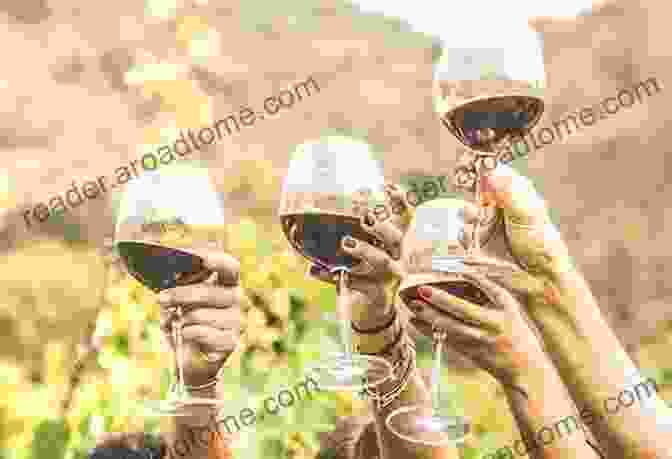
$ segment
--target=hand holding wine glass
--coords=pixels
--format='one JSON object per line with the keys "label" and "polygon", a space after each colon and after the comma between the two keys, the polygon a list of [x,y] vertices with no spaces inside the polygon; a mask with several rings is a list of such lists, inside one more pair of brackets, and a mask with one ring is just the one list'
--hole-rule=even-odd
{"label": "hand holding wine glass", "polygon": [[239,283],[239,262],[225,252],[215,249],[194,249],[189,250],[204,261],[205,278],[202,282],[163,290],[159,295],[159,303],[161,307],[161,328],[171,348],[175,350],[175,342],[172,331],[172,322],[175,318],[176,307],[181,306],[183,312],[182,317],[183,360],[184,382],[189,386],[201,386],[213,380],[222,366],[239,344],[244,326],[241,307],[246,301]]}
{"label": "hand holding wine glass", "polygon": [[[238,299],[213,287],[236,286],[232,283],[237,277],[237,263],[229,257],[210,252],[205,259],[193,245],[214,246],[220,244],[226,219],[223,205],[204,168],[184,165],[163,168],[155,173],[147,173],[130,184],[121,199],[115,231],[115,244],[129,274],[151,291],[157,294],[164,292],[164,304],[170,304],[170,314],[163,317],[163,330],[169,332],[175,353],[176,379],[165,400],[145,400],[144,405],[150,413],[160,416],[192,416],[195,409],[215,407],[224,403],[211,389],[218,383],[216,378],[207,378],[212,370],[210,364],[203,364],[199,370],[184,365],[198,347],[205,349],[205,355],[229,352],[235,338],[223,332],[206,332],[202,326],[190,327],[189,332],[202,343],[191,343],[191,336],[184,336],[185,327],[191,322],[212,319],[212,315],[191,311],[196,305],[234,305]],[[204,382],[191,386],[184,380],[188,377]],[[219,355],[210,358],[213,367],[220,363]]]}
{"label": "hand holding wine glass", "polygon": [[519,174],[508,165],[499,165],[495,170],[481,177],[481,204],[495,206],[502,211],[504,218],[505,235],[508,242],[508,247],[514,259],[532,275],[552,278],[563,272],[571,271],[571,260],[568,249],[556,227],[551,223],[546,204],[529,179]]}
{"label": "hand holding wine glass", "polygon": [[[400,281],[405,272],[399,261],[401,250],[401,242],[416,209],[407,200],[400,186],[393,184],[385,184],[385,191],[388,207],[392,212],[378,213],[371,211],[364,218],[363,229],[380,241],[388,251],[373,246],[364,240],[347,236],[342,239],[341,249],[362,263],[351,270],[349,282],[350,287],[348,303],[352,313],[353,324],[359,329],[372,329],[384,324],[393,312],[396,294]],[[337,280],[334,274],[316,264],[312,264],[309,273],[314,278],[336,285]]]}
{"label": "hand holding wine glass", "polygon": [[[308,141],[298,146],[293,155],[284,181],[279,213],[283,231],[293,249],[311,263],[313,274],[336,284],[337,294],[336,305],[342,351],[325,356],[312,370],[324,390],[361,390],[379,385],[392,378],[393,368],[389,361],[370,350],[352,349],[353,324],[362,322],[368,323],[382,321],[383,329],[390,330],[396,316],[390,317],[392,299],[401,275],[399,264],[392,261],[399,258],[402,233],[395,225],[378,218],[381,214],[390,216],[394,213],[387,205],[401,191],[385,185],[380,164],[374,157],[370,144],[345,136],[327,136],[317,140]],[[372,259],[362,260],[363,251]],[[369,308],[370,299],[378,308]]]}
{"label": "hand holding wine glass", "polygon": [[542,366],[538,363],[546,359],[541,346],[534,333],[521,313],[521,303],[506,290],[483,275],[464,272],[463,276],[478,286],[487,296],[487,304],[481,305],[453,295],[435,286],[425,285],[418,288],[419,298],[410,301],[408,305],[414,314],[411,323],[426,336],[432,336],[432,327],[437,327],[447,332],[446,344],[467,357],[481,368],[489,373],[504,385],[518,387],[520,379],[526,376],[530,368]]}

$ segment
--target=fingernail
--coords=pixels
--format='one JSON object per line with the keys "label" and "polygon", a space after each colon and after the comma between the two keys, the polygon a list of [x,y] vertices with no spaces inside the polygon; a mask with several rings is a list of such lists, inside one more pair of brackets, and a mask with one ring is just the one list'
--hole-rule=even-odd
{"label": "fingernail", "polygon": [[482,175],[480,178],[480,189],[481,187],[480,205],[488,207],[491,203],[496,204],[495,195],[496,191],[494,186],[488,175]]}
{"label": "fingernail", "polygon": [[426,286],[422,286],[417,289],[417,290],[419,294],[422,298],[426,300],[430,300],[432,295],[432,292],[430,287]]}
{"label": "fingernail", "polygon": [[311,265],[310,269],[309,270],[309,274],[312,276],[319,276],[324,274],[327,270],[320,266],[316,265]]}
{"label": "fingernail", "polygon": [[343,239],[343,245],[348,248],[352,249],[356,248],[357,244],[357,241],[353,238],[349,236],[345,236]]}
{"label": "fingernail", "polygon": [[364,217],[364,221],[365,225],[370,226],[374,226],[375,222],[375,219],[369,214],[368,214]]}
{"label": "fingernail", "polygon": [[484,174],[486,175],[481,175],[480,179],[481,183],[481,191],[484,192],[493,193],[497,191],[497,180],[495,174]]}

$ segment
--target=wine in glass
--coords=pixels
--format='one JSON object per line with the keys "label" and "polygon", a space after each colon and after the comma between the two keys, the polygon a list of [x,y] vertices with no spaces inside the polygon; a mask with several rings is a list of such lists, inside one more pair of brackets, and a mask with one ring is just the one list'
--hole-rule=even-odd
{"label": "wine in glass", "polygon": [[[476,199],[480,200],[480,191],[477,186],[481,175],[494,169],[501,160],[514,160],[513,150],[520,152],[524,147],[529,152],[529,146],[525,139],[542,117],[544,110],[544,103],[540,96],[544,93],[545,76],[541,43],[537,34],[526,24],[515,33],[507,33],[503,39],[489,44],[481,32],[474,40],[480,46],[471,48],[444,47],[434,67],[433,92],[434,107],[442,124],[466,149],[466,163],[460,164],[455,172],[455,180],[458,187],[475,193]],[[476,247],[489,238],[496,229],[496,211],[491,208],[484,208],[479,222],[473,229],[478,236]]]}
{"label": "wine in glass", "polygon": [[[423,204],[417,208],[415,216],[404,239],[404,252],[403,259],[407,273],[399,288],[399,297],[407,304],[422,299],[416,290],[421,286],[433,286],[472,303],[484,306],[491,302],[486,293],[465,274],[470,273],[474,274],[497,271],[504,273],[517,269],[512,264],[492,258],[486,257],[474,250],[473,246],[465,247],[463,234],[467,226],[463,210],[464,201],[457,199],[437,199]],[[446,337],[445,331],[433,327],[434,362],[431,384],[432,406],[408,406],[399,408],[388,416],[386,423],[389,429],[398,436],[408,441],[434,446],[457,444],[463,441],[470,432],[470,425],[468,420],[458,415],[448,400],[441,401],[441,372],[442,350]]]}
{"label": "wine in glass", "polygon": [[[440,199],[423,204],[416,209],[416,214],[410,226],[404,241],[404,246],[409,245],[410,249],[404,248],[404,257],[407,273],[400,286],[399,297],[407,304],[420,297],[417,292],[417,288],[423,285],[430,285],[445,289],[451,293],[472,294],[471,284],[462,278],[459,273],[464,270],[463,260],[466,253],[458,239],[458,232],[463,226],[458,208],[455,204],[458,200]],[[392,412],[386,420],[387,427],[396,435],[408,441],[436,446],[452,444],[462,441],[469,431],[469,424],[467,420],[457,416],[452,408],[445,414],[442,409],[440,387],[442,348],[446,333],[437,329],[433,329],[434,364],[431,377],[432,407],[428,408],[424,406],[416,405],[402,407]]]}
{"label": "wine in glass", "polygon": [[337,315],[343,351],[327,356],[315,366],[313,370],[321,388],[325,390],[346,390],[357,391],[376,386],[392,377],[392,365],[386,360],[379,357],[354,353],[352,348],[350,314],[347,303],[348,291],[348,277],[353,268],[363,263],[344,252],[341,245],[344,237],[350,236],[385,250],[384,243],[365,230],[367,212],[386,205],[383,176],[378,163],[374,160],[367,144],[347,137],[330,136],[300,145],[292,157],[283,186],[279,214],[283,231],[291,246],[309,262],[333,273],[337,281]]}
{"label": "wine in glass", "polygon": [[[434,65],[434,107],[442,124],[466,149],[466,155],[460,158],[454,173],[456,187],[473,194],[480,215],[471,227],[471,250],[479,251],[501,229],[503,222],[501,216],[494,207],[483,207],[481,201],[481,176],[494,170],[501,161],[511,162],[515,158],[512,152],[527,153],[530,149],[526,138],[538,123],[544,112],[543,96],[545,84],[545,73],[540,35],[532,29],[525,15],[514,18],[521,21],[520,26],[513,31],[507,29],[501,31],[504,35],[484,35],[479,29],[471,38],[476,45],[472,48],[443,47],[440,57]],[[501,27],[500,22],[493,27]]]}
{"label": "wine in glass", "polygon": [[[129,184],[122,197],[116,220],[115,235],[115,246],[129,274],[153,292],[157,293],[170,288],[198,283],[208,278],[213,273],[205,267],[203,259],[189,250],[196,244],[207,245],[218,242],[224,228],[224,210],[204,168],[179,164],[146,173]],[[200,409],[219,405],[223,402],[219,399],[193,397],[186,388],[184,377],[184,363],[187,352],[201,352],[207,356],[208,350],[196,349],[194,343],[184,343],[182,335],[184,309],[179,306],[174,309],[171,325],[177,372],[176,382],[172,384],[166,400],[146,400],[143,404],[150,414],[161,416],[182,416],[192,415]]]}

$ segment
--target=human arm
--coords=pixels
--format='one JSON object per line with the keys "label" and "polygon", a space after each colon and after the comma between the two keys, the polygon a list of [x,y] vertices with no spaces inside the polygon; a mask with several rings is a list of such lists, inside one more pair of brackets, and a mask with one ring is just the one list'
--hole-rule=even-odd
{"label": "human arm", "polygon": [[[498,283],[525,296],[527,312],[541,333],[547,350],[581,413],[582,418],[592,431],[608,458],[623,458],[647,457],[666,458],[672,457],[672,444],[665,432],[665,422],[672,425],[672,414],[655,392],[655,381],[644,381],[614,334],[603,318],[586,280],[572,264],[567,248],[557,229],[550,221],[545,203],[534,189],[530,181],[507,166],[500,166],[490,174],[483,177],[483,203],[497,206],[503,212],[505,223],[505,238],[511,254],[527,272],[507,278],[495,279]],[[618,400],[619,396],[630,405],[626,407]]]}
{"label": "human arm", "polygon": [[[159,298],[161,309],[161,328],[168,345],[174,349],[171,332],[172,315],[171,311],[176,304],[183,306],[184,368],[185,384],[192,386],[208,385],[204,388],[191,390],[191,394],[196,397],[218,398],[222,394],[216,379],[218,372],[238,345],[243,326],[241,308],[245,301],[238,285],[238,261],[221,251],[192,249],[193,253],[204,259],[206,271],[202,275],[206,278],[203,282],[163,291]],[[187,416],[168,418],[161,424],[162,432],[159,438],[136,432],[127,433],[117,432],[105,433],[98,439],[95,452],[101,455],[100,459],[124,458],[125,451],[142,452],[144,459],[163,459],[228,459],[232,456],[228,449],[229,437],[218,428],[219,424],[215,420],[216,411],[211,407]]]}
{"label": "human arm", "polygon": [[[221,386],[217,378],[219,371],[238,346],[244,328],[241,309],[246,302],[239,284],[239,262],[226,253],[211,249],[201,250],[192,248],[191,252],[202,257],[210,274],[206,280],[198,284],[182,286],[162,291],[158,298],[161,309],[161,328],[171,348],[175,348],[171,333],[174,317],[171,311],[178,305],[184,309],[182,334],[185,383],[194,397],[211,398],[221,398]],[[202,407],[191,411],[189,415],[170,418],[167,429],[162,434],[166,443],[166,459],[228,459],[232,457],[228,445],[231,439],[218,428],[217,417],[218,407]]]}
{"label": "human arm", "polygon": [[[401,241],[411,217],[412,208],[405,200],[404,194],[398,186],[387,186],[386,191],[392,208],[399,211],[385,214],[369,215],[369,224],[363,224],[364,229],[376,235],[384,244],[387,250],[382,250],[360,240],[343,240],[342,250],[365,263],[353,269],[350,276],[348,298],[352,321],[354,350],[359,353],[369,354],[386,359],[396,368],[396,380],[385,382],[375,389],[370,391],[375,433],[378,438],[376,451],[382,459],[451,459],[457,457],[456,449],[452,447],[433,447],[412,444],[395,436],[384,424],[389,413],[402,406],[415,405],[431,406],[429,392],[415,365],[414,344],[408,336],[403,312],[395,305],[396,294],[403,271],[399,260],[401,253]],[[371,458],[371,429],[367,429],[353,450],[358,454],[357,459]],[[326,282],[335,283],[332,275],[313,266],[311,275]],[[347,456],[337,456],[341,459],[353,459]],[[386,401],[375,399],[385,395]]]}
{"label": "human arm", "polygon": [[[489,302],[486,306],[481,306],[457,297],[435,286],[423,286],[418,289],[419,297],[410,302],[410,307],[415,314],[411,320],[418,330],[431,337],[433,325],[448,333],[447,344],[493,376],[502,386],[522,436],[513,446],[518,454],[529,454],[533,459],[554,458],[595,458],[595,453],[585,441],[584,433],[579,428],[571,401],[557,372],[545,355],[537,339],[522,315],[520,303],[508,292],[481,274],[466,273],[462,276],[487,295]],[[553,430],[566,420],[573,421],[573,430],[566,432],[566,436],[553,437]],[[544,434],[547,429],[551,430],[551,438]],[[496,457],[491,451],[490,457]]]}

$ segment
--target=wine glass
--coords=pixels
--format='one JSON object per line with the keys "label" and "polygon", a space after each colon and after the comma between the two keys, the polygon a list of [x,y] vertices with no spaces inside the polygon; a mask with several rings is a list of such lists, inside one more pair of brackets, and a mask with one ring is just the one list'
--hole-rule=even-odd
{"label": "wine glass", "polygon": [[[507,27],[500,31],[505,35],[490,36],[480,33],[472,38],[476,46],[472,48],[443,47],[439,58],[434,66],[433,97],[435,110],[441,123],[466,149],[466,153],[459,161],[454,173],[455,187],[473,193],[479,216],[471,229],[471,241],[469,250],[477,251],[490,240],[492,236],[500,230],[503,223],[501,216],[494,207],[483,207],[481,201],[481,176],[494,170],[500,162],[506,159],[510,162],[514,159],[513,151],[520,152],[524,145],[526,154],[530,149],[525,138],[538,123],[544,112],[543,96],[545,84],[545,73],[540,35],[532,29],[524,15],[516,15],[513,19],[522,21],[516,29]],[[493,28],[502,27],[501,22],[495,22]]]}
{"label": "wine glass", "polygon": [[368,144],[343,136],[329,136],[313,141],[309,141],[299,146],[292,157],[283,185],[279,214],[283,232],[293,249],[310,262],[333,273],[337,281],[337,315],[342,351],[326,356],[312,369],[322,390],[341,390],[358,391],[376,386],[392,377],[392,365],[381,357],[353,353],[350,314],[346,302],[348,295],[348,275],[354,267],[363,263],[343,251],[341,245],[343,237],[350,236],[367,242],[381,249],[385,249],[383,242],[365,230],[367,212],[387,207],[384,191],[384,180],[379,164],[374,160]]}
{"label": "wine glass", "polygon": [[[462,202],[454,199],[438,199],[423,204],[416,209],[416,214],[404,239],[405,248],[403,258],[408,273],[400,285],[399,296],[407,304],[418,298],[417,288],[423,285],[432,285],[446,290],[451,293],[480,299],[480,290],[471,289],[472,284],[460,275],[465,269],[464,261],[466,251],[459,241],[459,231],[465,227],[461,211],[457,204]],[[386,425],[394,434],[408,441],[435,446],[439,446],[458,443],[469,433],[469,421],[456,415],[448,400],[444,401],[449,407],[448,412],[443,412],[440,397],[440,384],[442,348],[446,333],[441,330],[433,329],[434,362],[431,379],[432,408],[419,405],[404,406],[392,412],[386,419]]]}
{"label": "wine glass", "polygon": [[[435,66],[434,81],[434,101],[441,123],[467,150],[468,155],[455,170],[455,186],[473,192],[478,213],[475,220],[468,225],[464,217],[463,201],[448,199],[435,200],[419,207],[404,244],[408,251],[406,260],[408,276],[400,284],[399,295],[405,303],[420,299],[416,289],[423,285],[432,285],[475,304],[486,305],[491,301],[484,291],[463,273],[485,273],[494,271],[511,272],[519,269],[514,264],[485,256],[480,250],[502,224],[495,207],[483,208],[481,201],[481,176],[495,169],[501,158],[501,149],[523,139],[540,120],[545,105],[539,96],[543,92],[544,70],[539,41],[522,41],[514,48],[480,48],[466,49],[444,48],[441,57]],[[469,434],[469,422],[453,413],[443,414],[440,404],[440,374],[442,346],[446,336],[444,331],[434,327],[433,338],[435,358],[432,376],[432,407],[417,406],[403,407],[390,414],[386,420],[387,427],[398,436],[412,442],[438,446],[459,443]],[[466,237],[469,225],[471,236]]]}
{"label": "wine glass", "polygon": [[[156,171],[149,171],[130,182],[121,199],[115,225],[115,246],[129,274],[156,294],[166,289],[198,283],[208,278],[213,273],[205,267],[203,259],[189,250],[195,244],[212,245],[218,242],[224,228],[224,208],[208,177],[206,169],[182,164],[163,167]],[[172,312],[171,331],[177,370],[176,380],[171,386],[167,398],[163,400],[145,400],[143,404],[150,414],[161,416],[191,416],[198,407],[205,408],[222,404],[221,399],[193,397],[187,389],[184,379],[185,352],[200,352],[209,361],[207,350],[197,349],[190,343],[185,344],[182,335],[184,309],[178,305]]]}
{"label": "wine glass", "polygon": [[[399,295],[402,301],[408,305],[413,301],[422,300],[417,291],[420,286],[431,285],[472,303],[485,306],[492,301],[487,294],[464,273],[482,274],[488,272],[509,273],[517,269],[512,263],[488,257],[475,250],[473,244],[465,246],[464,234],[469,226],[466,222],[463,209],[465,202],[458,199],[438,199],[420,205],[404,239],[403,261],[407,274],[400,284]],[[396,435],[411,442],[434,446],[441,446],[461,443],[470,432],[470,422],[457,414],[449,399],[441,401],[440,382],[442,351],[446,336],[445,331],[433,327],[434,363],[431,382],[432,407],[416,405],[402,407],[391,413],[386,420],[387,427]]]}

